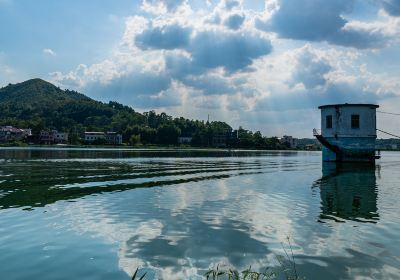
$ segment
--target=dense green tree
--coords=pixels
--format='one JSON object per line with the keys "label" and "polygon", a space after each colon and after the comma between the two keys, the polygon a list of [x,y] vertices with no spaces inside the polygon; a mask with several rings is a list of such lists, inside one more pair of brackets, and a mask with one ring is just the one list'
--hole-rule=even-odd
{"label": "dense green tree", "polygon": [[173,124],[171,123],[163,124],[157,128],[157,139],[159,144],[177,144],[178,142],[178,137],[180,136],[181,132],[179,128]]}
{"label": "dense green tree", "polygon": [[129,140],[129,144],[133,146],[141,143],[140,140],[140,135],[132,135]]}
{"label": "dense green tree", "polygon": [[182,118],[173,118],[164,112],[158,113],[151,111],[140,114],[130,107],[114,101],[103,103],[92,99],[75,91],[64,90],[40,79],[34,79],[16,84],[11,84],[0,89],[0,125],[11,125],[23,128],[32,128],[34,134],[38,135],[42,129],[55,129],[69,133],[70,143],[77,144],[82,142],[81,137],[85,131],[114,131],[122,134],[124,143],[137,144],[166,144],[173,145],[178,144],[178,136],[192,137],[192,145],[203,146],[211,146],[216,137],[225,138],[229,147],[243,148],[277,149],[286,147],[281,146],[277,138],[266,138],[258,131],[253,133],[240,127],[237,133],[232,133],[232,128],[224,122],[215,121],[207,122]]}

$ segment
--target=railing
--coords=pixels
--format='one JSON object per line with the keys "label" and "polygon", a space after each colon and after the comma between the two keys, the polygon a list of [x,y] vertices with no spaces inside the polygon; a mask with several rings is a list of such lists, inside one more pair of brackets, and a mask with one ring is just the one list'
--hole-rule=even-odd
{"label": "railing", "polygon": [[[362,138],[369,137],[376,137],[376,135],[365,135],[359,136],[361,135],[345,134],[337,134],[327,133],[326,137],[358,137]],[[313,132],[313,136],[321,136],[322,134],[322,133],[321,129],[315,129],[314,127]]]}

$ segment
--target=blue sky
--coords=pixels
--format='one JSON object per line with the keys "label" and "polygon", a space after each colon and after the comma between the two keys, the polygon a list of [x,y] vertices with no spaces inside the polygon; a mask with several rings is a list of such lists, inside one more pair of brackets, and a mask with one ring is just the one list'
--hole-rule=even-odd
{"label": "blue sky", "polygon": [[[317,105],[340,102],[374,102],[380,104],[382,110],[397,112],[400,104],[400,0],[268,0],[264,1],[232,0],[197,1],[191,0],[126,0],[110,1],[106,0],[64,1],[42,0],[0,0],[0,86],[37,77],[53,82],[63,88],[75,89],[93,98],[104,101],[114,100],[131,106],[139,111],[154,109],[178,116],[201,119],[223,120],[235,127],[241,125],[269,136],[289,134],[299,137],[311,137],[312,128],[320,126]],[[396,118],[381,114],[378,118],[378,127],[400,134]]]}

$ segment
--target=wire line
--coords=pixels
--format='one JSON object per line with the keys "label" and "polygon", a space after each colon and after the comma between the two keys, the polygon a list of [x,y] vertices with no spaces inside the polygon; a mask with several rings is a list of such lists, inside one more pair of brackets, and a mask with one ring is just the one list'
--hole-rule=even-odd
{"label": "wire line", "polygon": [[376,129],[376,130],[389,135],[393,136],[397,138],[400,138],[400,136],[387,132],[379,129]]}
{"label": "wire line", "polygon": [[377,110],[378,113],[387,114],[391,115],[395,115],[400,116],[400,113],[396,113],[381,111]]}

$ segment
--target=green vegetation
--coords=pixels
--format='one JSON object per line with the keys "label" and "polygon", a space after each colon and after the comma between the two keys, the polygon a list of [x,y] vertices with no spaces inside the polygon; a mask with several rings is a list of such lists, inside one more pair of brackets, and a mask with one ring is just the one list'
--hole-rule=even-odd
{"label": "green vegetation", "polygon": [[82,144],[81,137],[85,131],[114,131],[122,134],[124,143],[132,145],[178,145],[178,136],[187,137],[192,137],[191,145],[200,147],[209,146],[219,146],[214,143],[216,135],[226,135],[225,145],[236,148],[281,149],[286,147],[281,146],[277,138],[264,138],[259,131],[254,133],[241,128],[235,134],[229,133],[232,129],[227,123],[217,121],[209,122],[179,118],[174,118],[164,113],[157,114],[153,111],[142,113],[137,112],[130,107],[115,102],[103,103],[92,99],[78,92],[69,90],[63,90],[41,79],[34,79],[16,84],[11,84],[0,89],[0,125],[10,125],[22,128],[32,128],[33,134],[37,135],[42,129],[54,129],[69,133],[70,144]]}
{"label": "green vegetation", "polygon": [[[210,279],[215,280],[271,280],[277,279],[296,280],[301,280],[305,278],[300,277],[297,270],[296,264],[289,237],[287,237],[287,242],[289,249],[288,249],[282,244],[284,254],[282,257],[281,255],[277,256],[278,266],[270,267],[265,268],[264,270],[259,272],[254,270],[250,267],[242,271],[230,268],[226,269],[222,269],[218,264],[215,268],[210,269],[205,273],[204,277],[208,280]],[[138,274],[138,270],[137,268],[131,280],[145,280],[146,272],[139,278]]]}
{"label": "green vegetation", "polygon": [[145,273],[139,277],[137,273],[138,273],[138,269],[136,269],[136,270],[133,276],[132,275],[132,280],[144,280],[147,273]]}
{"label": "green vegetation", "polygon": [[[240,272],[234,269],[221,270],[219,266],[216,267],[216,269],[210,269],[205,275],[207,279],[217,280],[221,280],[225,279],[230,280],[271,280],[275,279],[298,280],[302,280],[303,278],[299,276],[297,269],[296,264],[289,236],[287,240],[290,252],[282,245],[284,256],[278,255],[277,258],[279,265],[274,267],[266,267],[262,272],[255,271],[250,267]],[[283,274],[284,277],[279,277]]]}
{"label": "green vegetation", "polygon": [[0,147],[24,147],[29,146],[25,143],[20,141],[13,141],[11,142],[6,143],[2,143],[1,142]]}

